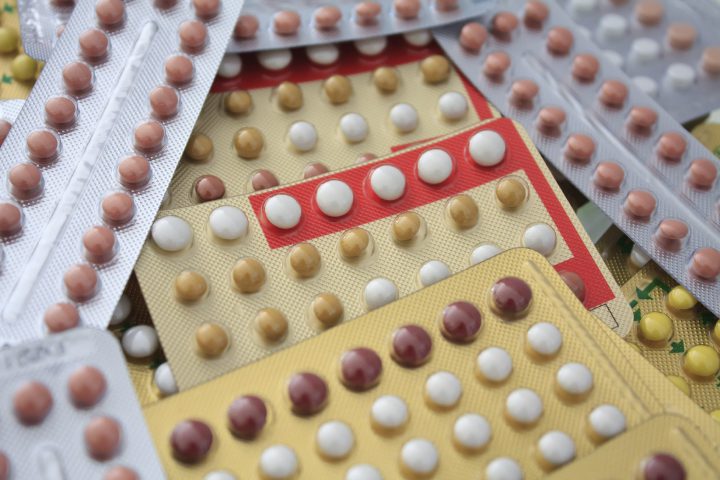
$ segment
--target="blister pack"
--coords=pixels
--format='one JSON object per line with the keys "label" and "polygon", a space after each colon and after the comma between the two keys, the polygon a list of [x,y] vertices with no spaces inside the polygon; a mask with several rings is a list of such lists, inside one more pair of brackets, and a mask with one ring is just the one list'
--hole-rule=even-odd
{"label": "blister pack", "polygon": [[388,38],[381,50],[358,56],[358,51],[351,43],[339,44],[337,57],[328,65],[318,65],[307,51],[296,49],[287,52],[290,65],[280,71],[270,70],[261,53],[242,54],[243,72],[232,78],[219,78],[205,104],[170,186],[164,209],[183,207],[215,199],[240,195],[306,178],[351,165],[367,154],[382,155],[389,152],[391,147],[443,135],[499,115],[477,91],[454,69],[428,34],[423,45],[413,45],[399,35]]}
{"label": "blister pack", "polygon": [[122,354],[116,340],[110,333],[94,329],[77,329],[0,351],[0,379],[3,383],[1,409],[3,427],[0,431],[0,477],[8,479],[90,478],[110,480],[125,479],[161,479],[165,477],[126,371]]}
{"label": "blister pack", "polygon": [[2,15],[0,15],[0,99],[23,99],[28,96],[40,69],[38,62],[24,53],[21,47],[21,41],[17,6],[15,0],[4,0],[2,7]]}
{"label": "blister pack", "polygon": [[10,343],[43,335],[46,328],[81,324],[105,328],[126,282],[209,89],[242,2],[198,0],[191,2],[124,2],[120,0],[80,1],[52,56],[3,145],[0,165],[8,179],[0,187],[0,237],[5,253],[0,269],[0,298],[5,299],[0,314],[0,340]]}
{"label": "blister pack", "polygon": [[7,137],[11,128],[24,104],[24,100],[4,100],[0,102],[0,147]]}
{"label": "blister pack", "polygon": [[137,276],[179,388],[183,390],[314,335],[464,269],[503,250],[523,245],[541,251],[563,274],[587,307],[620,335],[626,334],[632,322],[629,308],[525,132],[509,119],[496,119],[377,160],[286,186],[182,209],[161,212],[136,267]]}
{"label": "blister pack", "polygon": [[57,40],[64,30],[65,26],[71,15],[75,6],[76,0],[17,0],[19,15],[20,31],[24,50],[32,57],[39,60],[47,61]]}
{"label": "blister pack", "polygon": [[720,34],[717,30],[717,22],[720,18],[720,6],[712,0],[696,0],[690,1],[672,0],[603,1],[591,0],[558,0],[577,24],[585,28],[594,42],[646,93],[655,98],[660,105],[675,117],[681,124],[706,114],[720,102]]}
{"label": "blister pack", "polygon": [[[226,478],[325,478],[364,479],[475,478],[481,473],[486,480],[536,478],[591,455],[600,445],[633,432],[655,416],[665,412],[678,413],[684,420],[701,426],[708,450],[719,452],[720,425],[708,421],[707,415],[631,350],[629,346],[585,310],[544,257],[527,249],[513,249],[351,322],[260,361],[146,408],[144,413],[166,471],[173,478],[196,478],[211,471],[226,471]],[[635,356],[627,363],[625,353]]]}
{"label": "blister pack", "polygon": [[436,38],[454,63],[499,110],[524,125],[540,151],[642,249],[713,312],[720,313],[720,215],[717,178],[719,161],[653,100],[644,93],[587,38],[555,2],[507,0],[476,22],[436,30]]}

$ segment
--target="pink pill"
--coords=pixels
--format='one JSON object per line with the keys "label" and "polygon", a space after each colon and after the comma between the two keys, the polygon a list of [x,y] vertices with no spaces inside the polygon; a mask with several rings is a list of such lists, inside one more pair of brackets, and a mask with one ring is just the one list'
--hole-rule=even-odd
{"label": "pink pill", "polygon": [[611,162],[602,162],[598,164],[593,176],[593,180],[596,186],[605,190],[614,191],[618,190],[624,179],[624,169],[618,164]]}
{"label": "pink pill", "polygon": [[101,202],[102,218],[108,225],[117,226],[121,226],[127,224],[132,218],[135,212],[134,203],[132,197],[126,193],[122,192],[113,192],[103,198]]}
{"label": "pink pill", "polygon": [[435,9],[442,12],[447,12],[455,10],[458,8],[458,0],[435,0],[434,5]]}
{"label": "pink pill", "polygon": [[7,202],[2,202],[0,205],[0,237],[9,237],[18,233],[22,230],[23,220],[23,216],[20,207],[13,203]]}
{"label": "pink pill", "polygon": [[76,264],[68,269],[63,276],[64,283],[68,297],[75,301],[80,302],[86,301],[93,297],[96,291],[98,282],[97,274],[93,268],[86,264]]}
{"label": "pink pill", "polygon": [[687,142],[684,136],[677,132],[665,132],[660,138],[657,145],[657,152],[659,156],[672,161],[680,161],[685,152],[687,147]]}
{"label": "pink pill", "polygon": [[100,23],[107,26],[113,26],[117,25],[123,21],[125,13],[125,6],[123,0],[97,0],[95,7],[96,15]]}
{"label": "pink pill", "polygon": [[534,81],[527,79],[522,79],[514,82],[511,87],[510,97],[509,101],[513,105],[520,108],[525,108],[530,106],[537,95],[539,91],[539,86]]}
{"label": "pink pill", "polygon": [[720,46],[713,46],[705,48],[703,52],[701,61],[702,67],[704,71],[711,75],[720,74]]}
{"label": "pink pill", "polygon": [[0,119],[0,146],[2,145],[9,134],[10,131],[12,127],[12,124],[6,120],[2,119]]}
{"label": "pink pill", "polygon": [[720,275],[720,252],[713,248],[706,247],[700,249],[695,252],[691,260],[690,271],[697,276],[703,279],[712,281],[717,279],[718,275]]}
{"label": "pink pill", "polygon": [[378,3],[370,1],[364,1],[356,5],[355,10],[355,21],[360,25],[371,25],[375,23],[382,10],[382,6]]}
{"label": "pink pill", "polygon": [[79,42],[80,50],[83,56],[90,60],[96,60],[105,57],[108,51],[109,45],[109,40],[106,34],[100,30],[95,28],[91,28],[82,33],[79,38]]}
{"label": "pink pill", "polygon": [[538,0],[529,0],[525,6],[523,19],[526,27],[533,29],[541,29],[549,14],[549,9],[545,4]]}
{"label": "pink pill", "polygon": [[189,20],[182,23],[179,28],[179,36],[182,49],[189,52],[193,52],[201,49],[205,45],[207,37],[207,27],[202,22],[195,20]]}
{"label": "pink pill", "polygon": [[48,130],[36,130],[28,134],[26,141],[27,149],[30,157],[40,163],[46,163],[53,159],[56,155],[58,150],[59,144],[58,138],[53,133]]}
{"label": "pink pill", "polygon": [[92,263],[99,264],[108,262],[114,257],[116,249],[116,240],[114,232],[105,226],[95,226],[90,228],[83,234],[82,241],[86,259]]}
{"label": "pink pill", "polygon": [[655,239],[658,245],[667,250],[676,251],[681,248],[683,240],[687,237],[689,230],[687,224],[680,220],[674,219],[664,219],[659,225],[655,235]]}
{"label": "pink pill", "polygon": [[553,27],[548,33],[546,41],[546,48],[553,54],[561,56],[567,55],[570,51],[574,42],[574,38],[571,31],[563,27]]}
{"label": "pink pill", "polygon": [[158,150],[162,147],[164,141],[165,135],[164,127],[158,122],[154,120],[148,120],[138,125],[134,132],[134,144],[137,149],[150,152]]}
{"label": "pink pill", "polygon": [[288,10],[284,10],[276,13],[273,17],[273,29],[276,34],[281,35],[292,35],[296,34],[300,26],[301,19],[299,14],[296,12]]}
{"label": "pink pill", "polygon": [[517,16],[509,12],[501,12],[496,14],[491,23],[491,32],[497,37],[501,39],[508,39],[517,28],[519,24]]}
{"label": "pink pill", "polygon": [[645,26],[654,26],[660,23],[664,14],[664,6],[659,0],[642,0],[635,6],[635,15],[638,22]]}
{"label": "pink pill", "polygon": [[317,29],[322,30],[330,30],[335,28],[342,17],[342,12],[337,6],[325,6],[317,9],[313,14],[314,24]]}
{"label": "pink pill", "polygon": [[463,26],[460,34],[459,41],[460,45],[467,50],[474,52],[479,52],[487,39],[488,33],[486,28],[478,22],[469,22]]}
{"label": "pink pill", "polygon": [[594,81],[599,70],[600,66],[599,62],[595,56],[591,54],[579,54],[573,60],[572,67],[572,75],[577,81],[590,83]]}
{"label": "pink pill", "polygon": [[150,166],[148,160],[144,157],[137,155],[130,155],[121,160],[118,166],[118,172],[120,183],[127,188],[140,188],[148,183],[150,175]]}
{"label": "pink pill", "polygon": [[81,93],[91,89],[93,78],[92,71],[88,65],[82,62],[71,62],[64,67],[62,73],[64,83],[67,90],[74,93]]}
{"label": "pink pill", "polygon": [[421,6],[419,0],[394,0],[394,9],[396,16],[406,20],[414,19],[418,16]]}
{"label": "pink pill", "polygon": [[165,62],[165,77],[168,82],[177,85],[181,85],[189,83],[192,79],[194,74],[194,67],[191,59],[184,55],[170,55]]}
{"label": "pink pill", "polygon": [[626,85],[620,81],[614,80],[606,80],[601,87],[598,97],[599,101],[606,106],[612,108],[621,108],[626,100],[628,93],[628,89]]}
{"label": "pink pill", "polygon": [[693,25],[685,23],[671,23],[667,31],[666,41],[673,49],[680,50],[690,50],[694,44],[697,37],[697,31]]}
{"label": "pink pill", "polygon": [[247,39],[255,37],[256,34],[259,27],[259,22],[256,16],[252,15],[241,15],[238,20],[235,27],[234,32],[234,37],[238,39]]}
{"label": "pink pill", "polygon": [[490,78],[501,78],[510,66],[511,62],[510,56],[506,52],[501,51],[491,53],[487,56],[483,65],[483,73]]}
{"label": "pink pill", "polygon": [[79,324],[80,318],[78,310],[75,305],[68,303],[58,303],[48,307],[44,314],[43,320],[47,328],[50,333],[57,333],[74,328]]}
{"label": "pink pill", "polygon": [[640,219],[647,219],[654,211],[656,207],[656,201],[654,196],[649,192],[642,190],[631,190],[628,195],[625,201],[624,208],[627,214]]}
{"label": "pink pill", "polygon": [[688,181],[695,187],[703,189],[711,188],[717,177],[717,168],[711,160],[703,158],[695,159],[691,164],[688,173]]}
{"label": "pink pill", "polygon": [[77,109],[75,102],[66,97],[60,96],[56,96],[48,99],[45,104],[45,117],[48,123],[59,126],[66,126],[73,123],[75,121]]}
{"label": "pink pill", "polygon": [[566,119],[566,114],[564,110],[558,107],[549,106],[543,108],[538,112],[537,121],[537,127],[539,131],[547,135],[556,135],[560,133],[560,130]]}
{"label": "pink pill", "polygon": [[43,187],[42,173],[37,166],[31,163],[19,163],[12,167],[8,173],[8,182],[10,186],[10,191],[13,196],[20,200],[29,200],[38,196],[41,194]]}
{"label": "pink pill", "polygon": [[149,97],[150,104],[154,115],[160,118],[168,118],[175,115],[178,112],[179,98],[177,91],[171,87],[165,86],[157,86],[150,92]]}
{"label": "pink pill", "polygon": [[628,114],[628,128],[639,133],[644,133],[652,129],[656,124],[658,117],[657,112],[653,109],[645,107],[633,107]]}
{"label": "pink pill", "polygon": [[220,9],[220,0],[191,0],[197,16],[203,18],[209,18],[213,17],[217,15]]}
{"label": "pink pill", "polygon": [[571,159],[581,163],[588,163],[592,157],[596,148],[594,140],[589,136],[582,134],[573,134],[568,137],[565,149],[566,156]]}

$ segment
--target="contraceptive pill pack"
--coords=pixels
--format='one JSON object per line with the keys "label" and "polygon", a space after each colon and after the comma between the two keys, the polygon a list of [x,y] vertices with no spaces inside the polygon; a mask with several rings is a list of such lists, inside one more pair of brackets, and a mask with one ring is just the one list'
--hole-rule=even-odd
{"label": "contraceptive pill pack", "polygon": [[7,344],[42,336],[46,331],[80,324],[104,328],[109,321],[209,89],[242,2],[211,0],[148,2],[127,2],[120,0],[78,1],[73,15],[0,151],[0,169],[8,175],[0,187],[0,239],[3,255],[0,267],[0,297],[4,299],[0,315],[0,341]]}
{"label": "contraceptive pill pack", "polygon": [[[636,432],[658,431],[657,420],[673,413],[682,421],[662,426],[693,430],[693,440],[702,442],[702,451],[717,457],[720,447],[720,427],[623,341],[589,314],[542,254],[525,249],[513,249],[326,333],[146,408],[144,413],[166,471],[173,478],[193,478],[223,472],[225,478],[280,479],[298,477],[356,479],[472,478],[481,473],[487,480],[537,478],[564,471],[603,452],[627,436],[637,440]],[[676,442],[669,440],[674,446],[669,452],[684,461],[690,471],[707,472]],[[640,440],[624,463],[650,455]],[[716,457],[705,461],[716,466]]]}
{"label": "contraceptive pill pack", "polygon": [[720,217],[717,177],[719,161],[597,48],[555,2],[506,0],[477,21],[436,30],[436,38],[453,62],[500,111],[524,125],[539,150],[577,187],[596,204],[644,251],[715,314],[720,313]]}

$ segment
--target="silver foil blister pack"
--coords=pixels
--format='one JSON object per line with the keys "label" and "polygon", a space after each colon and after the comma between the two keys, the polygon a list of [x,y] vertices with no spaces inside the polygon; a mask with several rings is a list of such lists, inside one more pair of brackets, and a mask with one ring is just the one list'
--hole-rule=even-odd
{"label": "silver foil blister pack", "polygon": [[20,21],[20,31],[24,50],[31,57],[44,61],[48,60],[55,44],[70,17],[75,6],[75,0],[17,0],[17,5]]}
{"label": "silver foil blister pack", "polygon": [[60,305],[64,319],[53,324],[65,327],[80,324],[105,328],[121,293],[208,92],[243,2],[211,0],[149,2],[112,0],[79,1],[73,15],[0,152],[0,166],[6,177],[0,189],[0,236],[5,254],[0,269],[0,340],[6,344],[44,335],[43,321],[47,308]]}
{"label": "silver foil blister pack", "polygon": [[508,0],[471,24],[450,26],[434,31],[436,39],[456,65],[499,110],[524,125],[540,151],[549,160],[661,266],[716,314],[720,313],[720,217],[717,182],[718,160],[652,99],[637,86],[583,34],[562,9],[554,2]]}
{"label": "silver foil blister pack", "polygon": [[0,410],[3,426],[0,430],[0,475],[10,479],[93,479],[128,478],[161,479],[165,477],[126,370],[123,355],[112,333],[91,329],[76,329],[3,350],[0,354],[0,379],[3,385]]}

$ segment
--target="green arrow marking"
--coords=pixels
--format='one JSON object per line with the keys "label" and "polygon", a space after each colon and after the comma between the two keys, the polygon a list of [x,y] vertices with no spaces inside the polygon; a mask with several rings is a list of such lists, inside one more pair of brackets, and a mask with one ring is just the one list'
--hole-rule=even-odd
{"label": "green arrow marking", "polygon": [[642,315],[640,310],[639,309],[637,310],[633,310],[633,319],[635,322],[639,322],[641,319]]}
{"label": "green arrow marking", "polygon": [[12,78],[12,77],[5,74],[3,74],[2,77],[2,83],[11,84],[13,79]]}
{"label": "green arrow marking", "polygon": [[636,294],[639,299],[652,299],[650,294],[655,288],[659,288],[666,292],[670,292],[670,288],[663,282],[658,278],[654,278],[644,289],[636,288]]}
{"label": "green arrow marking", "polygon": [[683,353],[685,350],[684,344],[683,340],[681,340],[677,342],[671,342],[671,348],[670,353]]}
{"label": "green arrow marking", "polygon": [[700,319],[702,323],[705,327],[710,327],[710,328],[714,326],[716,321],[716,318],[711,312],[707,311],[703,311],[700,315]]}
{"label": "green arrow marking", "polygon": [[638,303],[637,300],[632,300],[630,303],[631,310],[632,308],[633,310]]}
{"label": "green arrow marking", "polygon": [[13,13],[14,9],[12,5],[5,3],[3,6],[3,11],[9,13]]}

